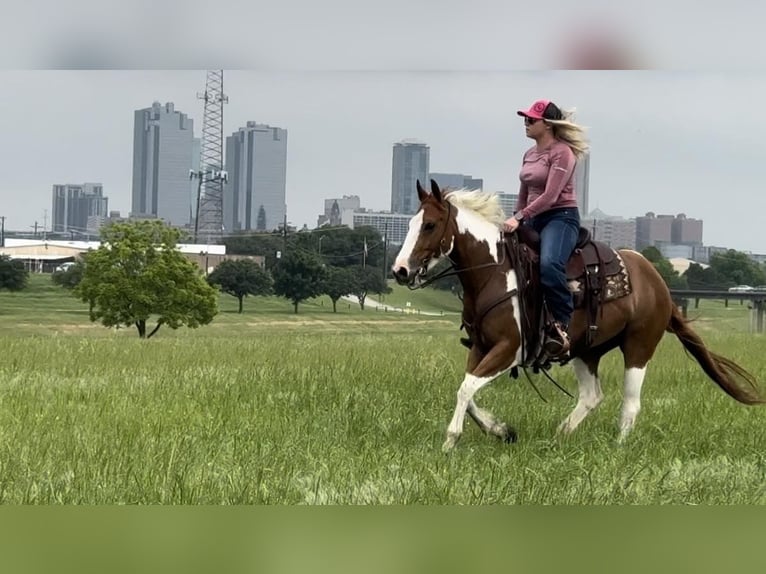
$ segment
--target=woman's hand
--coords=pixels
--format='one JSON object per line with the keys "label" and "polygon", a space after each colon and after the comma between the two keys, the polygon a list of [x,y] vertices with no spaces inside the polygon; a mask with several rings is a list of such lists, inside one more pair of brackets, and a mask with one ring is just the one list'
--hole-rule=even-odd
{"label": "woman's hand", "polygon": [[513,232],[519,227],[520,223],[515,217],[511,217],[505,221],[504,225],[505,231],[509,232]]}

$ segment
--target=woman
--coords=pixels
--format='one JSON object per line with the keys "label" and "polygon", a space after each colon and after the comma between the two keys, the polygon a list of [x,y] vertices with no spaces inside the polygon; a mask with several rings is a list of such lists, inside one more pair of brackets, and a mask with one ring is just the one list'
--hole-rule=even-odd
{"label": "woman", "polygon": [[573,299],[566,280],[566,264],[575,247],[579,232],[580,220],[576,197],[574,172],[576,163],[588,150],[583,128],[571,121],[572,112],[565,113],[550,100],[538,100],[527,110],[518,110],[518,115],[523,116],[527,135],[537,143],[524,153],[520,177],[521,181],[516,213],[504,223],[507,231],[515,231],[522,222],[532,226],[540,235],[540,271],[546,304],[554,319],[553,328],[545,347],[548,354],[555,358],[563,358],[569,351],[570,343],[568,333],[569,324],[573,310]]}

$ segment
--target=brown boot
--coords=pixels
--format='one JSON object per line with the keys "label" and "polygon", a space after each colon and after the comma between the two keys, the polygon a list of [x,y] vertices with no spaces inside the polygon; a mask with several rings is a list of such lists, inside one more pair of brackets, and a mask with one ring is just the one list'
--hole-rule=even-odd
{"label": "brown boot", "polygon": [[546,353],[553,359],[558,359],[563,358],[569,353],[570,347],[570,342],[566,327],[559,322],[554,321],[548,333],[544,346]]}

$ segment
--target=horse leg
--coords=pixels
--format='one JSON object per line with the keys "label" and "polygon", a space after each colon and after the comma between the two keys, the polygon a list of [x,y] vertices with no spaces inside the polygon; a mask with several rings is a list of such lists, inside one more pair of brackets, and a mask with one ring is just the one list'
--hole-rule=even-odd
{"label": "horse leg", "polygon": [[658,328],[656,333],[634,333],[628,332],[621,347],[624,357],[624,394],[620,417],[618,442],[623,443],[633,428],[637,417],[641,409],[641,393],[648,363],[652,357],[657,346],[662,338],[663,332]]}
{"label": "horse leg", "polygon": [[471,369],[471,365],[478,357],[478,352],[474,346],[469,357],[469,368],[463,380],[457,393],[457,401],[453,416],[448,426],[446,439],[441,449],[445,452],[451,450],[457,443],[462,433],[466,411],[475,394],[482,388],[511,369],[514,363],[510,342],[504,341],[495,345],[478,363],[475,368]]}
{"label": "horse leg", "polygon": [[572,359],[572,365],[579,384],[578,402],[567,418],[561,423],[557,430],[560,433],[568,434],[574,431],[579,425],[603,400],[603,394],[598,376],[598,367],[601,356],[590,356]]}
{"label": "horse leg", "polygon": [[485,409],[480,408],[472,398],[468,404],[467,411],[476,424],[481,428],[483,432],[494,435],[502,439],[506,442],[515,442],[517,438],[516,430],[499,420],[490,412]]}

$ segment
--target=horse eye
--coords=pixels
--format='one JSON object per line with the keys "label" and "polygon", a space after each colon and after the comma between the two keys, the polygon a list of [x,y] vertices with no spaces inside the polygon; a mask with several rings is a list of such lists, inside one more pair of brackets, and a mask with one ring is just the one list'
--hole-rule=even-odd
{"label": "horse eye", "polygon": [[423,229],[425,231],[432,231],[435,227],[435,223],[431,222],[429,222],[424,224]]}

